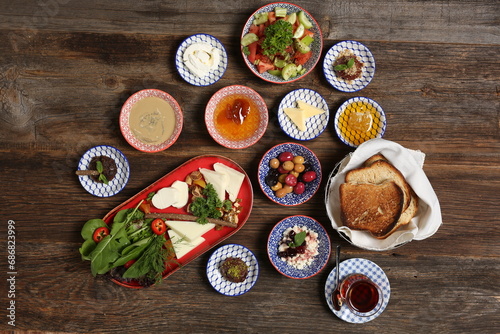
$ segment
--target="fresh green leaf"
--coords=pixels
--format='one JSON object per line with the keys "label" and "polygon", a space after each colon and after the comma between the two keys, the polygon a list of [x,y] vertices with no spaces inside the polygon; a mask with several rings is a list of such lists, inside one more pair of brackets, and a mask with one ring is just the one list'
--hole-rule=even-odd
{"label": "fresh green leaf", "polygon": [[99,174],[99,178],[98,176],[99,181],[104,182],[102,183],[107,184],[109,183],[105,175],[103,174]]}
{"label": "fresh green leaf", "polygon": [[243,54],[247,56],[250,55],[250,50],[249,52],[248,46],[244,46],[242,50]]}
{"label": "fresh green leaf", "polygon": [[146,275],[156,280],[161,280],[161,275],[165,268],[165,261],[167,257],[167,249],[163,248],[165,241],[164,235],[155,235],[153,239],[142,255],[137,260],[133,265],[126,270],[122,277],[125,278],[138,278]]}
{"label": "fresh green leaf", "polygon": [[340,64],[335,66],[334,69],[337,71],[341,71],[345,70],[354,66],[355,62],[354,58],[350,58],[346,64]]}
{"label": "fresh green leaf", "polygon": [[304,242],[307,235],[307,233],[306,231],[302,231],[296,234],[295,234],[293,242],[292,241],[289,245],[289,247],[294,248],[301,246]]}
{"label": "fresh green leaf", "polygon": [[81,235],[84,240],[92,240],[93,234],[96,229],[100,227],[107,227],[108,225],[101,219],[89,219],[83,226],[81,231]]}
{"label": "fresh green leaf", "polygon": [[349,68],[353,67],[353,66],[355,62],[354,58],[350,58],[347,64],[348,69]]}
{"label": "fresh green leaf", "polygon": [[151,244],[153,237],[148,237],[150,238],[143,239],[133,244],[128,246],[124,249],[123,249],[121,257],[116,260],[113,264],[113,267],[117,267],[123,265],[129,261],[134,259],[138,259],[149,245]]}
{"label": "fresh green leaf", "polygon": [[153,197],[156,193],[157,192],[150,192],[147,197],[146,199],[147,201],[151,201]]}
{"label": "fresh green leaf", "polygon": [[97,245],[93,240],[92,238],[86,240],[85,241],[79,249],[79,251],[81,255],[82,260],[90,260],[90,254],[93,252]]}
{"label": "fresh green leaf", "polygon": [[207,218],[221,218],[222,214],[219,209],[223,204],[220,200],[217,193],[214,188],[212,184],[208,183],[206,187],[203,189],[202,194],[205,197],[197,197],[190,205],[190,209],[191,213],[198,217],[197,222],[201,224],[205,224],[208,223]]}
{"label": "fresh green leaf", "polygon": [[103,165],[101,161],[96,161],[96,167],[97,171],[101,174],[103,173],[104,169]]}

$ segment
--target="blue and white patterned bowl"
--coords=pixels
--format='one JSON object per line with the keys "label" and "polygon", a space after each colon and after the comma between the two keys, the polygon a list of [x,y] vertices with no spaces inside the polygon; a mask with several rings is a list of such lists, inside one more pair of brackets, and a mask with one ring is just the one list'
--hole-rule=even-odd
{"label": "blue and white patterned bowl", "polygon": [[[266,196],[273,201],[278,204],[286,206],[295,206],[307,202],[318,190],[321,182],[322,174],[320,161],[314,153],[306,147],[297,143],[283,143],[273,147],[265,153],[259,164],[258,173],[258,179],[260,187]],[[290,152],[295,156],[299,155],[304,157],[305,163],[309,163],[317,175],[316,179],[306,184],[305,191],[301,194],[290,193],[281,198],[277,197],[272,189],[266,184],[265,179],[270,169],[269,163],[271,159],[278,157],[281,152]]]}
{"label": "blue and white patterned bowl", "polygon": [[351,274],[359,273],[365,275],[380,287],[383,293],[383,302],[379,310],[374,314],[368,317],[362,317],[355,314],[344,304],[339,311],[335,310],[332,303],[331,296],[335,288],[336,278],[336,267],[331,271],[327,279],[325,286],[325,297],[328,305],[334,314],[341,319],[347,322],[354,323],[364,323],[372,320],[376,318],[384,311],[388,304],[390,297],[391,290],[389,281],[384,271],[376,264],[366,259],[358,258],[353,258],[341,262],[339,266],[340,274],[339,272],[340,282]]}
{"label": "blue and white patterned bowl", "polygon": [[260,13],[274,11],[275,7],[279,7],[287,9],[287,14],[303,11],[308,19],[313,25],[310,31],[314,33],[314,40],[310,46],[313,52],[311,58],[303,65],[306,70],[304,74],[293,77],[286,80],[281,77],[270,74],[266,72],[262,73],[259,73],[255,65],[251,63],[243,52],[243,47],[241,47],[241,53],[245,62],[248,67],[255,75],[268,82],[279,84],[283,84],[296,81],[304,77],[312,71],[320,59],[323,46],[323,36],[319,25],[312,15],[299,6],[286,2],[274,2],[261,7],[251,15],[244,25],[240,39],[247,34],[253,21],[255,15]]}
{"label": "blue and white patterned bowl", "polygon": [[[178,47],[175,57],[175,62],[178,73],[186,82],[196,86],[207,86],[215,83],[223,76],[227,68],[228,62],[228,56],[225,47],[218,39],[211,35],[205,34],[194,34],[194,35],[187,37]],[[194,43],[206,43],[217,48],[220,52],[220,61],[218,67],[202,78],[195,75],[188,69],[184,63],[183,58],[184,53],[188,46]]]}
{"label": "blue and white patterned bowl", "polygon": [[[227,244],[217,249],[210,257],[208,261],[206,271],[208,279],[213,288],[220,293],[227,296],[239,296],[249,291],[255,284],[259,275],[259,267],[258,262],[254,254],[247,248],[238,244]],[[230,257],[241,258],[248,266],[248,274],[246,280],[240,283],[234,283],[227,280],[223,277],[220,271],[220,267],[223,261]]]}
{"label": "blue and white patterned bowl", "polygon": [[[366,87],[370,83],[374,76],[375,72],[375,60],[370,50],[364,44],[351,40],[347,40],[338,43],[331,47],[324,57],[323,67],[323,71],[327,81],[335,88],[340,91],[347,92],[356,92]],[[361,77],[351,82],[347,82],[337,76],[334,70],[333,65],[340,53],[346,49],[351,50],[355,55],[359,57],[364,65]]]}
{"label": "blue and white patterned bowl", "polygon": [[[275,225],[269,236],[267,244],[267,250],[269,258],[272,264],[278,272],[287,277],[295,279],[307,279],[319,273],[324,268],[330,257],[331,247],[330,239],[327,232],[321,224],[311,217],[300,215],[296,215],[285,218]],[[304,226],[308,229],[318,233],[319,248],[318,249],[319,254],[316,256],[311,264],[302,269],[298,269],[284,261],[277,255],[279,245],[283,237],[286,229],[297,225],[301,227]]]}
{"label": "blue and white patterned bowl", "polygon": [[[338,109],[335,115],[334,122],[335,130],[340,140],[345,144],[352,147],[357,147],[363,142],[376,138],[382,138],[385,133],[387,122],[385,113],[382,107],[375,101],[369,98],[363,97],[355,97],[349,99],[342,104]],[[371,105],[375,108],[380,116],[374,119],[375,125],[368,136],[367,134],[365,139],[362,135],[360,138],[358,133],[358,135],[352,134],[352,137],[347,138],[343,136],[340,128],[342,123],[341,118],[342,114],[349,104],[357,102],[372,104]]]}
{"label": "blue and white patterned bowl", "polygon": [[110,197],[120,192],[124,188],[128,181],[130,174],[130,169],[128,161],[124,154],[119,150],[111,146],[102,145],[100,146],[96,146],[88,150],[81,158],[78,165],[78,170],[87,170],[91,160],[93,157],[102,156],[106,156],[113,159],[117,166],[117,172],[115,176],[107,185],[103,183],[94,181],[91,177],[86,175],[82,176],[78,176],[81,184],[84,188],[87,191],[91,194],[98,197]]}
{"label": "blue and white patterned bowl", "polygon": [[[313,90],[309,89],[296,89],[287,94],[280,103],[278,110],[278,119],[280,126],[285,133],[292,138],[298,140],[310,140],[319,136],[326,129],[329,119],[329,109],[326,101],[320,94]],[[325,110],[325,113],[311,117],[306,121],[307,131],[300,131],[297,127],[284,112],[284,108],[297,108],[296,101],[300,100],[321,109]]]}

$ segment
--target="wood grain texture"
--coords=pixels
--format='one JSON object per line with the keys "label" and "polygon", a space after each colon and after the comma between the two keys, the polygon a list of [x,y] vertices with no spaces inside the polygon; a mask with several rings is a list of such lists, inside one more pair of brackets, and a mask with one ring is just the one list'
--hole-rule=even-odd
{"label": "wood grain texture", "polygon": [[[376,60],[375,79],[359,93],[342,93],[332,88],[323,77],[321,62],[306,78],[286,85],[272,85],[257,78],[247,69],[239,51],[239,39],[244,22],[264,1],[146,1],[83,1],[59,0],[0,2],[0,187],[3,206],[0,225],[0,252],[4,265],[0,274],[0,331],[91,333],[131,332],[214,333],[320,332],[351,333],[435,333],[500,333],[499,256],[500,123],[500,3],[488,0],[414,1],[389,0],[333,1],[296,1],[316,18],[324,34],[324,53],[339,40],[354,39],[368,45]],[[332,115],[347,98],[360,95],[375,99],[385,110],[388,122],[385,138],[426,153],[424,169],[440,200],[443,224],[434,237],[385,252],[371,252],[351,246],[333,230],[325,209],[323,191],[329,172],[351,150],[338,140],[331,123],[319,138],[303,143],[318,155],[324,174],[321,190],[306,204],[286,209],[268,200],[257,185],[257,166],[263,154],[274,145],[290,140],[279,127],[276,110],[282,97],[295,88],[312,88],[325,97]],[[128,290],[102,278],[93,278],[88,263],[80,260],[81,226],[90,218],[103,217],[106,213],[182,163],[201,154],[219,154],[235,160],[249,175],[254,189],[254,206],[249,220],[239,232],[223,243],[240,243],[254,251],[262,271],[252,291],[239,297],[226,297],[213,290],[204,274],[210,250],[152,289]],[[266,240],[273,226],[284,217],[296,214],[310,215],[322,223],[331,236],[332,245],[342,244],[342,260],[357,257],[370,259],[384,269],[391,283],[391,300],[382,316],[362,326],[344,323],[330,311],[324,298],[324,284],[335,263],[333,257],[321,273],[307,280],[292,280],[280,275],[271,265],[266,252]],[[186,121],[178,141],[166,151],[147,155],[132,148],[123,137],[117,124],[121,106],[131,94],[146,87],[168,91],[180,104]],[[248,85],[260,93],[269,108],[270,122],[263,139],[245,150],[230,150],[216,144],[204,125],[205,104],[218,89],[233,84]],[[178,45],[190,34],[202,32],[216,36],[225,46],[229,56],[228,68],[222,79],[210,87],[195,87],[184,82],[175,69],[174,56]],[[111,198],[97,198],[84,191],[74,173],[80,157],[87,149],[104,143],[121,149],[131,164],[131,178],[123,191]],[[16,222],[16,328],[7,324],[7,222]]]}

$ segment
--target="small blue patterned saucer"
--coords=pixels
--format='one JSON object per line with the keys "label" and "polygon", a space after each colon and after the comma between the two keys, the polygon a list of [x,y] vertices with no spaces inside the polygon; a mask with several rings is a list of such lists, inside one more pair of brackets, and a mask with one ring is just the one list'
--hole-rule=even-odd
{"label": "small blue patterned saucer", "polygon": [[339,311],[336,311],[333,306],[331,299],[331,295],[335,287],[336,279],[336,268],[333,268],[328,277],[325,286],[325,297],[328,305],[334,314],[341,319],[350,323],[364,323],[372,320],[376,318],[384,311],[388,304],[390,297],[391,290],[389,281],[384,271],[376,264],[366,259],[358,258],[354,258],[340,262],[340,282],[348,276],[348,275],[356,273],[364,274],[380,287],[383,293],[383,302],[379,310],[374,314],[368,317],[362,317],[355,314],[344,304]]}
{"label": "small blue patterned saucer", "polygon": [[[374,76],[375,70],[375,60],[369,49],[364,45],[358,42],[349,40],[338,43],[331,47],[324,57],[323,70],[326,79],[332,86],[340,91],[347,92],[356,92],[366,87],[370,83]],[[364,65],[361,77],[350,82],[347,82],[337,76],[333,68],[333,64],[341,52],[346,49],[351,50],[355,55],[359,57]]]}
{"label": "small blue patterned saucer", "polygon": [[[275,225],[269,236],[267,244],[267,250],[269,258],[272,264],[278,272],[287,277],[297,279],[307,279],[319,273],[326,265],[330,256],[331,248],[330,239],[327,232],[321,224],[311,217],[300,215],[291,216],[284,219]],[[284,236],[284,233],[287,228],[292,228],[296,225],[300,227],[304,226],[308,229],[317,233],[319,242],[318,249],[318,254],[314,259],[311,264],[301,269],[296,268],[284,261],[277,255],[279,245]]]}
{"label": "small blue patterned saucer", "polygon": [[106,156],[114,159],[117,166],[117,172],[115,176],[107,185],[103,183],[94,181],[90,176],[78,176],[80,182],[86,191],[95,196],[100,197],[110,197],[120,192],[124,188],[128,181],[130,174],[130,169],[128,161],[124,154],[119,150],[111,146],[102,145],[100,146],[96,146],[88,150],[81,158],[78,165],[78,170],[87,170],[92,158],[98,156]]}
{"label": "small blue patterned saucer", "polygon": [[[278,204],[286,206],[295,206],[307,202],[318,190],[321,182],[322,174],[320,161],[314,153],[302,144],[294,143],[283,143],[275,146],[266,152],[260,162],[258,169],[258,179],[261,189],[268,198]],[[316,172],[317,176],[316,179],[306,184],[305,191],[301,194],[290,193],[281,198],[277,197],[272,189],[266,184],[265,179],[270,169],[270,160],[279,156],[281,152],[290,152],[295,156],[303,156],[305,163],[309,164],[312,170]]]}
{"label": "small blue patterned saucer", "polygon": [[[176,67],[181,77],[187,82],[196,86],[206,86],[216,83],[224,74],[228,64],[228,58],[226,50],[223,44],[218,39],[211,35],[205,34],[197,34],[190,36],[183,41],[178,48],[176,53],[175,60]],[[203,77],[199,77],[195,75],[188,69],[184,63],[183,58],[184,53],[189,46],[195,43],[205,43],[217,48],[220,52],[220,61],[218,67]]]}
{"label": "small blue patterned saucer", "polygon": [[[298,140],[310,140],[319,136],[326,129],[329,119],[329,111],[327,103],[321,95],[315,91],[310,89],[296,89],[287,94],[282,100],[278,109],[278,119],[280,126],[285,133],[292,138]],[[306,120],[306,124],[307,128],[306,131],[300,131],[297,127],[284,112],[284,108],[293,108],[297,107],[297,100],[300,100],[320,109],[325,110],[325,113],[311,117]]]}
{"label": "small blue patterned saucer", "polygon": [[[253,253],[247,248],[238,244],[227,244],[217,249],[210,257],[207,264],[206,271],[208,279],[213,288],[220,293],[227,296],[239,296],[249,291],[255,284],[259,275],[259,267],[257,259]],[[222,276],[219,268],[223,261],[230,257],[234,257],[239,258],[245,262],[248,266],[248,274],[246,280],[240,283],[234,283],[227,280]]]}

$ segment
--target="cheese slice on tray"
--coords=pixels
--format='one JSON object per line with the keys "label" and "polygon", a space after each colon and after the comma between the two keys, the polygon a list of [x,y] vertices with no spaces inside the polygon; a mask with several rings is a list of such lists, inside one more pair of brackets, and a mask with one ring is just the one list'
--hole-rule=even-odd
{"label": "cheese slice on tray", "polygon": [[200,168],[199,170],[202,174],[205,179],[206,183],[211,183],[218,195],[220,200],[223,201],[225,200],[225,194],[227,186],[229,181],[229,177],[226,173],[222,173],[212,170],[204,168]]}
{"label": "cheese slice on tray", "polygon": [[226,188],[230,200],[234,202],[236,200],[243,182],[245,177],[246,176],[242,173],[224,164],[218,162],[213,165],[213,167],[217,172],[227,174],[229,180],[228,181]]}
{"label": "cheese slice on tray", "polygon": [[166,220],[165,222],[170,229],[175,230],[176,234],[190,242],[194,242],[200,237],[207,232],[211,230],[215,227],[215,224],[209,223],[205,224],[201,224],[197,222],[181,221],[172,221]]}
{"label": "cheese slice on tray", "polygon": [[188,241],[183,238],[179,235],[173,230],[168,230],[168,233],[174,249],[177,258],[178,260],[205,241],[204,237],[200,237],[194,241]]}

